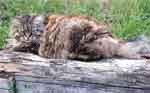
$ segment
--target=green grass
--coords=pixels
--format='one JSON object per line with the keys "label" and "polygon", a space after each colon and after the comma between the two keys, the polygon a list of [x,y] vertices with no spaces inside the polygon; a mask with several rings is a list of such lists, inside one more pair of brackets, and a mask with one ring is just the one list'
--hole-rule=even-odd
{"label": "green grass", "polygon": [[124,39],[127,39],[132,38],[141,34],[144,34],[149,35],[150,33],[150,8],[149,3],[150,5],[150,0],[122,0],[116,1],[118,0],[113,0],[112,4],[112,8],[110,13],[111,16],[113,21],[112,26],[112,30],[115,34]]}
{"label": "green grass", "polygon": [[[0,21],[0,47],[3,47],[9,31],[9,25],[11,18],[17,15],[30,14],[55,14],[74,15],[85,15],[90,16],[102,21],[105,20],[107,21],[100,11],[100,7],[99,0],[81,0],[80,4],[78,3],[73,2],[76,0],[0,0],[0,19],[2,18],[3,21]],[[112,0],[112,1],[108,15],[110,20],[112,21],[110,30],[116,35],[123,39],[129,39],[139,35],[142,34],[150,35],[150,0]]]}

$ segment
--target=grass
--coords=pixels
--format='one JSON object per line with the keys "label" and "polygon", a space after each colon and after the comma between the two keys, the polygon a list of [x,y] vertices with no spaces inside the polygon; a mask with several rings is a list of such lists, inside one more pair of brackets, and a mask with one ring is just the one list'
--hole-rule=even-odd
{"label": "grass", "polygon": [[112,4],[112,8],[110,13],[111,16],[113,21],[112,26],[112,30],[115,34],[124,39],[127,39],[132,38],[141,34],[144,34],[149,35],[150,33],[150,8],[149,3],[150,5],[150,0],[143,0],[145,1],[139,0],[121,0],[118,2],[117,0],[113,0]]}
{"label": "grass", "polygon": [[[55,14],[74,15],[85,15],[93,17],[101,21],[106,20],[111,20],[111,26],[110,30],[116,35],[121,38],[126,40],[127,39],[133,38],[141,34],[143,34],[150,35],[150,0],[112,0],[110,7],[110,9],[107,15],[109,19],[105,19],[105,18],[102,13],[101,14],[99,0],[0,0],[0,47],[3,47],[6,39],[8,36],[9,29],[9,25],[11,18],[17,15],[30,14]],[[81,2],[76,2],[79,1]]]}

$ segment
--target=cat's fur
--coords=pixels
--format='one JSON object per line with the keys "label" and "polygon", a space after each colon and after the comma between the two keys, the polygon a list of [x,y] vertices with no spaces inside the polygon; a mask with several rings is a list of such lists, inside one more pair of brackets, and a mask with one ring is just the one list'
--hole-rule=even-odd
{"label": "cat's fur", "polygon": [[130,52],[131,49],[130,48],[126,43],[121,40],[118,39],[109,32],[106,30],[104,25],[99,23],[94,20],[87,17],[79,16],[61,16],[53,15],[48,17],[48,23],[46,26],[46,31],[44,31],[44,34],[41,39],[39,51],[39,55],[49,58],[53,58],[74,59],[89,60],[93,60],[105,58],[110,58],[120,56],[118,57],[127,58],[141,58],[140,55],[135,52]]}

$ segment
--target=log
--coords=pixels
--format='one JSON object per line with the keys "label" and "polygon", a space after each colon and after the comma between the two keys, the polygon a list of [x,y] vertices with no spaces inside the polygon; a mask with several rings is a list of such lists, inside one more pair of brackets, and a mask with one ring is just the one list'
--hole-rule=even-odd
{"label": "log", "polygon": [[[27,53],[16,52],[6,51],[0,51],[0,73],[7,73],[4,75],[0,75],[0,79],[1,78],[9,73],[12,73],[11,78],[13,75],[13,80],[11,81],[15,81],[13,85],[15,85],[14,93],[27,93],[150,93],[150,60],[146,60],[142,59],[141,60],[127,59],[118,59],[114,58],[110,59],[105,59],[97,61],[87,62],[71,60],[57,59],[47,59],[33,54]],[[0,92],[0,93],[4,93],[1,90],[0,88]]]}
{"label": "log", "polygon": [[1,71],[0,76],[0,93],[16,93],[14,92],[15,90],[14,86],[15,88],[14,83],[14,81],[15,83],[13,75],[10,73],[2,73]]}

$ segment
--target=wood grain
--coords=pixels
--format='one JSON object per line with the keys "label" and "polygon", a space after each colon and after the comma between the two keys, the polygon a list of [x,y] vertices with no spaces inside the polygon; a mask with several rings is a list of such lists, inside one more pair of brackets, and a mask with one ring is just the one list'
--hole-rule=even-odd
{"label": "wood grain", "polygon": [[39,56],[27,53],[16,52],[6,51],[0,51],[0,72],[2,72],[13,73],[15,80],[15,82],[17,93],[150,93],[150,61],[148,60],[144,60],[114,59],[106,59],[97,61],[89,62],[85,62],[69,60],[57,59],[46,59]]}

